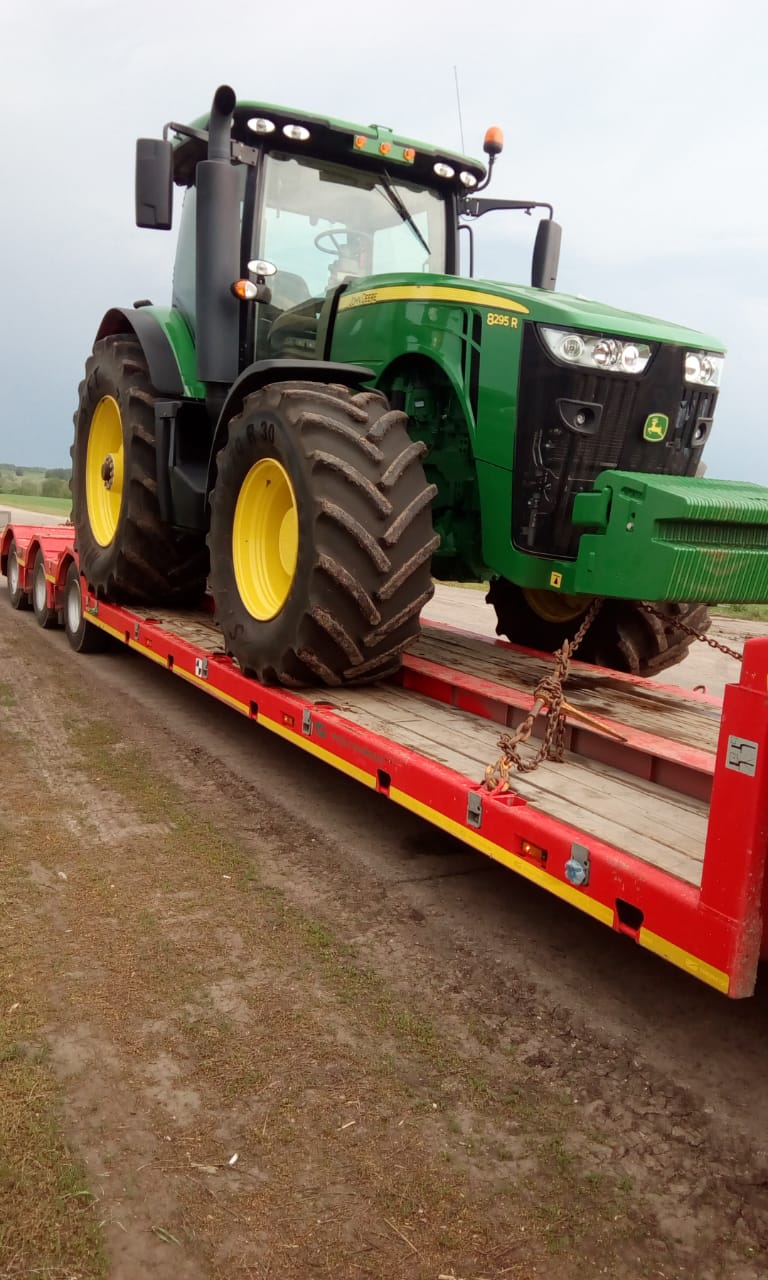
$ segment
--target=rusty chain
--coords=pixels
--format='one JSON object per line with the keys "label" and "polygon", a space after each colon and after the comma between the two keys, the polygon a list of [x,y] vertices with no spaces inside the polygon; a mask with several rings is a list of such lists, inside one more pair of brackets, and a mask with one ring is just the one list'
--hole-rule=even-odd
{"label": "rusty chain", "polygon": [[[604,602],[601,596],[593,600],[572,640],[565,640],[554,655],[554,668],[540,680],[534,691],[534,701],[529,713],[513,733],[502,734],[498,743],[501,754],[497,762],[486,767],[483,786],[488,790],[497,793],[509,790],[509,776],[513,767],[519,772],[531,772],[544,760],[563,761],[564,754],[566,717],[563,707],[563,685],[567,678],[571,659],[583,640]],[[547,707],[547,724],[542,744],[535,757],[524,760],[518,748],[531,738],[536,717]]]}
{"label": "rusty chain", "polygon": [[[679,620],[675,620],[672,625],[685,634],[706,644],[710,647],[740,662],[743,660],[743,653],[735,650]],[[640,602],[644,611],[669,625],[670,617],[648,602]]]}
{"label": "rusty chain", "polygon": [[[492,792],[501,793],[508,791],[510,786],[509,777],[513,768],[522,773],[534,771],[543,760],[563,761],[564,752],[566,717],[565,718],[563,687],[568,675],[570,661],[593,622],[603,603],[603,598],[597,596],[590,606],[572,641],[565,640],[554,656],[554,668],[536,685],[532,709],[514,732],[500,735],[498,744],[501,754],[496,763],[486,767],[483,784],[484,788]],[[677,619],[673,624],[676,629],[741,662],[744,655],[685,623]],[[531,738],[535,721],[543,708],[547,708],[547,724],[541,747],[535,756],[526,761],[518,749]],[[670,622],[669,616],[648,602],[640,602],[643,610],[666,624]]]}

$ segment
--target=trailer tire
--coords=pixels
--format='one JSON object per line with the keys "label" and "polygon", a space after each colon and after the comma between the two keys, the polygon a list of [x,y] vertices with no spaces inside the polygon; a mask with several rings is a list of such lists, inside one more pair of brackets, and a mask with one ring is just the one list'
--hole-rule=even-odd
{"label": "trailer tire", "polygon": [[9,546],[7,560],[6,573],[8,593],[11,605],[15,610],[26,610],[31,607],[28,593],[20,587],[20,573],[17,550],[15,540],[12,539]]}
{"label": "trailer tire", "polygon": [[47,603],[47,584],[45,568],[45,559],[42,549],[38,549],[35,558],[32,577],[32,604],[37,623],[44,629],[52,629],[58,625],[58,611],[54,608],[50,608]]}
{"label": "trailer tire", "polygon": [[150,380],[146,357],[135,336],[119,334],[98,341],[86,364],[85,376],[80,386],[72,458],[73,521],[81,571],[92,588],[102,597],[133,602],[183,604],[203,594],[207,570],[207,556],[203,535],[181,534],[161,519],[158,495],[154,404],[157,397]]}
{"label": "trailer tire", "polygon": [[426,482],[421,460],[425,447],[408,436],[406,414],[391,409],[381,393],[325,384],[295,382],[267,385],[246,398],[240,413],[229,421],[225,443],[217,457],[215,483],[210,495],[211,586],[226,645],[244,672],[270,684],[335,686],[379,680],[399,667],[404,648],[418,635],[420,610],[432,596],[431,557],[439,542],[432,529],[431,503],[437,489]]}
{"label": "trailer tire", "polygon": [[[653,606],[665,616],[660,619],[646,612],[641,601],[606,599],[580,646],[576,656],[579,660],[610,669],[654,679],[659,673],[681,662],[687,655],[693,639],[678,627],[680,622],[702,633],[709,629],[711,621],[706,605],[697,603],[663,603]],[[495,607],[497,618],[496,632],[515,644],[546,652],[554,652],[565,639],[572,639],[590,602],[566,620],[555,621],[541,616],[532,601],[536,596],[501,578],[492,580],[486,600]]]}
{"label": "trailer tire", "polygon": [[77,565],[73,561],[68,568],[65,582],[63,615],[65,632],[71,648],[77,653],[91,653],[103,651],[108,647],[109,635],[88,621],[82,606],[82,597],[81,576]]}

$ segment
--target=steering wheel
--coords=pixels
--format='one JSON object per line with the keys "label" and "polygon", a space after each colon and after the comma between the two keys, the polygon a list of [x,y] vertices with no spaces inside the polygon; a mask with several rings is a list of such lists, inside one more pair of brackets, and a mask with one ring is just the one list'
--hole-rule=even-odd
{"label": "steering wheel", "polygon": [[[339,238],[348,236],[345,228],[331,228],[322,231],[315,237],[314,242],[315,246],[322,252],[331,255],[339,256],[347,247],[347,242],[341,243]],[[326,241],[330,243],[322,243]]]}

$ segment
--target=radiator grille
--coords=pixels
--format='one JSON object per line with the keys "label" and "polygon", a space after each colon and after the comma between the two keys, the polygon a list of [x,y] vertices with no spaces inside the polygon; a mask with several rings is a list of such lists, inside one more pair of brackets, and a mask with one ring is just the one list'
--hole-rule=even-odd
{"label": "radiator grille", "polygon": [[[534,324],[525,325],[515,451],[512,537],[516,546],[530,553],[575,559],[580,531],[571,524],[573,498],[578,493],[591,490],[601,470],[616,469],[652,474],[694,475],[710,429],[718,392],[686,386],[683,380],[684,348],[671,345],[658,345],[643,376],[633,377],[567,367],[555,362],[539,338]],[[667,435],[660,443],[643,439],[643,427],[650,414],[665,414],[669,420]],[[583,433],[570,422],[578,405],[589,406],[590,429]]]}

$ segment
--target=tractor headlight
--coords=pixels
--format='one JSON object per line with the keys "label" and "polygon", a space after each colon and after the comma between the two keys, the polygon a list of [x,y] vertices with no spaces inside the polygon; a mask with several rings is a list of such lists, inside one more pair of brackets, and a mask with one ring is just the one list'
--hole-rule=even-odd
{"label": "tractor headlight", "polygon": [[686,383],[700,386],[713,387],[719,387],[725,358],[720,354],[700,351],[686,353],[684,365],[684,374]]}
{"label": "tractor headlight", "polygon": [[540,325],[539,331],[550,353],[558,360],[568,364],[623,374],[639,375],[644,371],[652,355],[652,348],[647,344],[634,340],[582,333]]}

